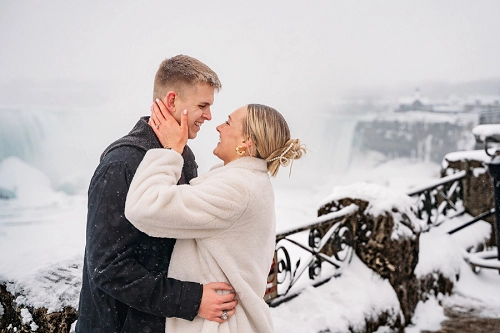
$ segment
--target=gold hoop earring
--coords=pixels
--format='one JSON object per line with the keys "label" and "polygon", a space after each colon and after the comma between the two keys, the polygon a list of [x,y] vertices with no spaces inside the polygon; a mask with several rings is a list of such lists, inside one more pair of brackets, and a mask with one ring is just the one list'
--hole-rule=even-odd
{"label": "gold hoop earring", "polygon": [[246,152],[244,149],[244,147],[240,146],[239,146],[235,148],[236,152],[239,156],[243,156]]}

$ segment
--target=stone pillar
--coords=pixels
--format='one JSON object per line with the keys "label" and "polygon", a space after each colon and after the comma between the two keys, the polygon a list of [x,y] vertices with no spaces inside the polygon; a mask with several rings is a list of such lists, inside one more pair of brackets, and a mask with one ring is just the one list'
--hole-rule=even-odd
{"label": "stone pillar", "polygon": [[[467,174],[463,180],[463,205],[467,213],[473,216],[476,216],[489,210],[494,208],[495,202],[493,185],[493,181],[488,169],[487,162],[490,158],[485,154],[483,150],[451,153],[444,157],[442,165],[441,176],[446,176],[465,170]],[[483,219],[492,225],[492,230],[494,230],[495,217],[493,215]],[[496,242],[494,234],[491,237],[486,246],[495,246]]]}
{"label": "stone pillar", "polygon": [[[354,250],[358,257],[370,268],[384,278],[388,279],[397,294],[404,317],[403,327],[410,322],[419,299],[419,293],[420,284],[414,274],[414,270],[418,262],[419,244],[420,231],[413,228],[409,217],[405,211],[401,212],[394,208],[390,211],[376,216],[370,213],[367,208],[371,202],[359,199],[345,198],[338,200],[334,200],[320,207],[318,214],[320,216],[346,207],[353,203],[359,206],[359,212],[350,216],[349,222],[352,227],[354,238]],[[407,229],[400,237],[394,238],[394,230],[398,228],[405,228],[406,225]],[[395,221],[395,216],[399,216],[400,220]]]}

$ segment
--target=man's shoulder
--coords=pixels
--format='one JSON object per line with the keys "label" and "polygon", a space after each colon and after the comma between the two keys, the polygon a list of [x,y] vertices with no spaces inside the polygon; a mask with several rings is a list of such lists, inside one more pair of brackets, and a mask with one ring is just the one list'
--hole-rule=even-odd
{"label": "man's shoulder", "polygon": [[101,168],[106,168],[114,166],[124,166],[129,168],[133,170],[137,169],[138,166],[142,160],[146,152],[142,149],[134,146],[121,146],[115,148],[107,153],[103,158],[99,166]]}

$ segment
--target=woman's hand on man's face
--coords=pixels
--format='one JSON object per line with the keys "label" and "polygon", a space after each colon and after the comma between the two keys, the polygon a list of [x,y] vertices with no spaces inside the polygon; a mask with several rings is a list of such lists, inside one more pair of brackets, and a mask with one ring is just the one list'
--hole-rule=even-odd
{"label": "woman's hand on man's face", "polygon": [[170,148],[181,154],[187,142],[188,138],[187,115],[187,110],[184,110],[181,114],[181,121],[180,125],[173,116],[167,109],[164,104],[160,99],[157,99],[151,106],[151,117],[149,123],[164,148]]}

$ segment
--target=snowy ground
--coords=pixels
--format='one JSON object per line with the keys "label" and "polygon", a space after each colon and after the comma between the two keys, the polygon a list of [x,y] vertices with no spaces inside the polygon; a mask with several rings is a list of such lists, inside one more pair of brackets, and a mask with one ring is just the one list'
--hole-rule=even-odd
{"label": "snowy ground", "polygon": [[[23,287],[26,298],[17,300],[19,304],[44,305],[55,311],[63,304],[77,306],[78,282],[84,247],[86,208],[86,197],[82,195],[69,195],[52,191],[45,176],[16,158],[3,160],[0,164],[0,186],[18,193],[19,199],[0,200],[0,280],[18,281],[8,286],[12,292]],[[348,326],[364,325],[364,317],[382,309],[399,310],[397,298],[389,283],[375,274],[355,256],[351,263],[341,276],[317,288],[306,288],[299,297],[271,309],[277,332],[316,332],[328,328],[332,331],[344,331]],[[385,162],[372,158],[373,163],[363,168],[350,168],[348,172],[332,177],[330,182],[308,188],[276,188],[276,201],[278,230],[298,225],[315,218],[319,202],[329,195],[334,185],[344,185],[361,181],[367,181],[403,191],[438,178],[439,165],[399,160]],[[459,270],[460,276],[452,296],[446,297],[438,296],[440,302],[448,306],[463,305],[479,309],[484,316],[500,317],[500,277],[497,271],[482,270],[476,275],[462,259],[460,252],[467,242],[482,238],[487,231],[485,225],[478,224],[475,229],[461,231],[451,237],[440,231],[430,233],[421,239],[421,255],[418,270],[424,272],[436,265],[452,274]],[[443,308],[436,298],[419,304],[413,320],[416,325],[406,328],[407,333],[439,329],[441,321],[445,319]],[[59,270],[70,271],[72,278],[61,290],[50,289],[50,280],[39,278],[48,274],[57,278]],[[25,318],[29,323],[29,314]]]}

